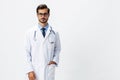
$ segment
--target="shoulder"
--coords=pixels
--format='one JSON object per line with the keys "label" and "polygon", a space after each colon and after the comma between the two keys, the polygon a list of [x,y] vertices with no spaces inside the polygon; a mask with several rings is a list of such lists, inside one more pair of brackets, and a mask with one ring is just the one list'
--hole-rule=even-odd
{"label": "shoulder", "polygon": [[26,31],[25,35],[27,36],[32,34],[37,30],[37,26],[34,26],[30,28]]}
{"label": "shoulder", "polygon": [[36,26],[34,26],[30,28],[26,31],[26,33],[30,33],[37,30],[39,28]]}
{"label": "shoulder", "polygon": [[49,27],[51,27],[51,31],[52,30],[56,33],[58,34],[59,33],[58,29],[52,26]]}

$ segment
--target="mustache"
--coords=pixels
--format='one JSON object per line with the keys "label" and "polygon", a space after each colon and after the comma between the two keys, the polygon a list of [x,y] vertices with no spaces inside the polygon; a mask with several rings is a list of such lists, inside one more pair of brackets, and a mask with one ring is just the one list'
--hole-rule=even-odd
{"label": "mustache", "polygon": [[44,19],[46,18],[42,18],[40,19]]}

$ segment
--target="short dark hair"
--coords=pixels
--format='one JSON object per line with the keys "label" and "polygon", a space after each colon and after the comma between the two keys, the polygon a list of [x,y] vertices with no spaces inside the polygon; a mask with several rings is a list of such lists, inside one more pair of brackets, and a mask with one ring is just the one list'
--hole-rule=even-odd
{"label": "short dark hair", "polygon": [[38,10],[41,9],[48,9],[48,13],[50,13],[50,9],[48,8],[46,4],[42,4],[38,5],[38,7],[36,9],[37,14],[38,12]]}

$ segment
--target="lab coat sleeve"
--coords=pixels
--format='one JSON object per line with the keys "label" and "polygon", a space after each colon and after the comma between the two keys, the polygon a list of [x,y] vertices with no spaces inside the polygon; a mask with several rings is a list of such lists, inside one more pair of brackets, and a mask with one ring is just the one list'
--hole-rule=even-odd
{"label": "lab coat sleeve", "polygon": [[61,45],[59,36],[58,32],[54,35],[56,35],[56,39],[55,43],[54,52],[53,61],[57,62],[56,63],[57,66],[59,62],[59,54],[61,50]]}
{"label": "lab coat sleeve", "polygon": [[32,63],[31,60],[32,62],[31,53],[31,48],[30,41],[30,37],[28,33],[26,33],[25,40],[25,44],[24,42],[25,46],[24,45],[25,49],[24,52],[25,50],[25,58],[24,56],[25,60],[24,58],[25,62],[25,73],[29,73],[29,72],[33,71]]}

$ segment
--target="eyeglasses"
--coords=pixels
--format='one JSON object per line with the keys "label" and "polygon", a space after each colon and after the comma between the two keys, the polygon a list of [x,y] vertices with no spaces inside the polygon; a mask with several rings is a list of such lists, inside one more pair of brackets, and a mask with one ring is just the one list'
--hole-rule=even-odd
{"label": "eyeglasses", "polygon": [[48,16],[48,13],[37,13],[38,15],[43,16]]}

